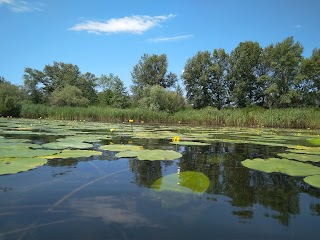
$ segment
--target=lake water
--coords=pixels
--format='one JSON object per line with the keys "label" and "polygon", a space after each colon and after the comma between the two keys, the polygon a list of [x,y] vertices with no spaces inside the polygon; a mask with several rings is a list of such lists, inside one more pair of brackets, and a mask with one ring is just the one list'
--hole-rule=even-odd
{"label": "lake water", "polygon": [[[128,143],[142,146],[146,149],[154,149],[173,150],[181,153],[183,157],[170,161],[142,161],[135,158],[117,158],[114,151],[103,151],[103,155],[83,158],[51,159],[44,165],[29,171],[0,176],[0,240],[33,239],[88,239],[92,240],[99,239],[226,239],[318,239],[320,235],[320,189],[311,186],[304,182],[302,177],[293,177],[280,173],[268,173],[252,170],[243,166],[240,162],[246,159],[274,157],[286,150],[285,146],[268,146],[260,144],[216,141],[207,146],[183,146],[170,144],[168,139],[133,138],[128,136],[112,139],[113,143]],[[183,192],[165,191],[158,191],[152,187],[155,181],[162,177],[189,171],[202,173],[209,178],[209,186],[203,194],[188,194]],[[42,143],[56,140],[53,136],[45,136],[37,132],[33,135],[12,135],[7,132],[0,134],[8,139],[19,138],[29,139],[34,143]],[[93,149],[98,150],[100,145],[109,144],[109,140],[104,140],[93,144]],[[319,166],[318,162],[313,165]]]}

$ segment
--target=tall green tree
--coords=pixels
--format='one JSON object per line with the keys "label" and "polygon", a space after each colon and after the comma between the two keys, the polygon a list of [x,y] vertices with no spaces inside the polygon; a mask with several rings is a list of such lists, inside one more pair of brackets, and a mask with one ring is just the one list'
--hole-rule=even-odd
{"label": "tall green tree", "polygon": [[301,97],[301,105],[304,106],[320,106],[320,49],[314,49],[310,58],[303,59],[302,63],[301,64],[301,73],[298,80],[299,82],[299,89]]}
{"label": "tall green tree", "polygon": [[186,90],[186,97],[188,101],[194,108],[198,109],[207,106],[213,106],[212,93],[212,83],[213,75],[212,66],[211,55],[209,51],[199,51],[196,55],[191,58],[187,60],[182,77]]}
{"label": "tall green tree", "polygon": [[102,92],[99,93],[99,100],[100,104],[105,105],[111,105],[115,107],[123,108],[128,107],[129,103],[128,101],[129,97],[128,93],[125,86],[124,85],[123,81],[117,76],[111,73],[107,76],[108,75],[103,75],[99,78],[98,83],[101,89],[102,87]]}
{"label": "tall green tree", "polygon": [[19,87],[12,84],[8,81],[4,80],[6,79],[2,77],[0,77],[0,115],[7,116],[19,116],[21,105],[21,103],[23,99],[23,94],[20,88]]}
{"label": "tall green tree", "polygon": [[258,42],[246,41],[247,42],[242,42],[231,52],[230,57],[230,61],[231,69],[230,74],[231,100],[236,103],[237,107],[245,107],[254,104],[258,104],[262,102],[260,88],[258,79],[259,77],[259,69],[262,49]]}
{"label": "tall green tree", "polygon": [[213,53],[212,54],[212,65],[211,70],[213,74],[212,75],[213,78],[211,82],[212,96],[213,105],[219,109],[220,109],[228,102],[229,98],[229,91],[230,85],[228,79],[228,73],[230,70],[229,56],[225,51],[224,49],[214,49]]}
{"label": "tall green tree", "polygon": [[150,55],[148,54],[144,54],[139,61],[133,68],[133,70],[131,73],[131,77],[133,84],[131,87],[131,90],[137,99],[141,98],[141,96],[144,87],[149,86],[155,85],[159,85],[164,88],[169,88],[174,86],[177,81],[177,75],[171,72],[167,73],[168,63],[166,54],[157,55],[155,54]]}
{"label": "tall green tree", "polygon": [[48,97],[45,93],[43,87],[44,87],[42,84],[44,76],[43,72],[40,71],[35,69],[29,68],[25,68],[24,75],[23,74],[24,82],[24,88],[27,94],[27,100],[31,101],[32,103],[39,104],[43,103],[48,101]]}
{"label": "tall green tree", "polygon": [[74,86],[81,90],[84,97],[88,99],[90,103],[94,103],[97,99],[97,95],[95,90],[97,79],[94,74],[90,73],[81,74],[81,73],[77,65],[70,64],[59,62],[54,62],[53,65],[45,65],[43,72],[35,69],[27,68],[26,67],[24,77],[24,83],[30,99],[34,103],[47,103],[52,93],[57,90],[60,90],[67,86]]}
{"label": "tall green tree", "polygon": [[295,99],[299,98],[299,94],[296,88],[296,80],[298,76],[300,69],[300,64],[303,58],[302,55],[303,49],[302,45],[298,42],[294,42],[293,37],[289,37],[278,43],[274,45],[272,44],[266,47],[263,52],[262,59],[263,64],[267,72],[260,78],[265,82],[266,86],[265,92],[266,104],[267,107],[288,107],[293,106]]}

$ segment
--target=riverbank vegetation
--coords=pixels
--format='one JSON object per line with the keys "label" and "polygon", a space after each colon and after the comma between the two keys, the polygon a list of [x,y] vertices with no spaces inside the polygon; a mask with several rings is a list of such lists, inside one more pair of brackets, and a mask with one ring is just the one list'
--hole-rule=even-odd
{"label": "riverbank vegetation", "polygon": [[311,128],[313,129],[320,128],[320,110],[313,108],[305,108],[267,109],[259,107],[249,108],[224,108],[220,110],[213,107],[208,107],[200,109],[187,109],[174,113],[170,113],[163,111],[156,111],[138,108],[125,108],[125,109],[110,107],[91,106],[86,108],[80,107],[59,107],[42,105],[24,104],[21,110],[21,117],[30,118],[71,120],[82,121],[95,121],[104,122],[127,123],[129,119],[134,119],[136,125],[144,123],[149,124],[159,123],[168,124],[188,124],[208,126],[231,126],[246,127],[299,128]]}
{"label": "riverbank vegetation", "polygon": [[211,51],[200,51],[187,60],[180,81],[178,75],[168,70],[168,60],[166,54],[144,54],[131,72],[132,84],[128,90],[121,79],[115,74],[102,75],[98,77],[89,72],[82,73],[77,65],[59,62],[55,62],[51,65],[46,65],[43,70],[24,68],[24,86],[16,86],[0,76],[0,115],[5,116],[12,116],[32,118],[45,118],[123,122],[133,118],[137,120],[152,123],[179,123],[227,126],[260,126],[271,127],[320,128],[320,49],[315,49],[310,57],[303,57],[303,46],[289,37],[280,42],[262,48],[259,43],[250,41],[242,42],[228,54],[224,49],[215,49]]}

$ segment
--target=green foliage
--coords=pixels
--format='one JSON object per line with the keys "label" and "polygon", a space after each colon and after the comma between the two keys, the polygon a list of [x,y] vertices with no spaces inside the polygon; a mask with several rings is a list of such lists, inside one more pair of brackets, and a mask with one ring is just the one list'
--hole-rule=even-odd
{"label": "green foliage", "polygon": [[210,54],[207,50],[203,52],[199,52],[193,57],[188,60],[185,66],[184,71],[182,76],[187,93],[186,97],[189,103],[193,105],[193,107],[197,109],[207,106],[213,106],[212,95],[212,90],[211,85],[212,73],[211,69],[212,65]]}
{"label": "green foliage", "polygon": [[61,89],[57,89],[53,91],[49,101],[51,105],[56,106],[69,106],[74,107],[76,106],[81,107],[85,107],[89,105],[89,100],[83,96],[83,94],[81,90],[75,86],[67,85]]}
{"label": "green foliage", "polygon": [[119,77],[112,74],[109,74],[109,76],[103,75],[99,78],[98,83],[98,84],[102,89],[103,91],[98,94],[99,103],[102,105],[111,105],[115,107],[123,108],[128,107],[129,103],[128,101],[129,97],[126,88],[123,83]]}
{"label": "green foliage", "polygon": [[134,67],[131,73],[131,77],[133,84],[131,87],[131,92],[132,90],[134,100],[137,101],[141,99],[144,95],[145,88],[149,86],[158,85],[164,88],[168,88],[172,87],[176,84],[177,80],[177,75],[171,72],[167,73],[167,69],[168,65],[167,56],[164,54],[159,55],[153,54],[154,55],[144,54],[139,61]]}
{"label": "green foliage", "polygon": [[21,89],[7,81],[2,77],[0,77],[0,117],[1,115],[8,116],[19,116],[20,112],[21,104],[22,99],[23,101],[23,95]]}
{"label": "green foliage", "polygon": [[298,78],[299,84],[298,88],[300,92],[301,97],[300,98],[300,105],[305,106],[320,106],[320,53],[320,49],[314,49],[311,57],[309,58],[303,59],[302,63],[301,64],[301,73]]}
{"label": "green foliage", "polygon": [[230,93],[232,102],[235,102],[238,107],[244,107],[249,106],[255,103],[261,104],[263,101],[261,90],[261,84],[257,80],[259,76],[259,72],[260,58],[262,51],[262,49],[257,42],[245,41],[247,42],[242,42],[231,52],[230,57],[230,67],[231,69],[229,78],[230,78],[231,91]]}
{"label": "green foliage", "polygon": [[271,107],[285,107],[294,106],[295,99],[299,98],[296,88],[295,80],[297,79],[299,72],[299,67],[303,57],[302,56],[303,48],[299,42],[294,43],[293,37],[290,37],[275,45],[272,44],[265,48],[262,58],[262,63],[266,69],[266,73],[262,76],[262,80],[265,81],[266,87],[265,92],[266,106]]}
{"label": "green foliage", "polygon": [[219,109],[223,107],[227,101],[229,85],[227,79],[227,74],[229,67],[228,54],[222,49],[215,49],[212,55],[207,51],[199,52],[193,57],[188,60],[185,66],[183,75],[182,76],[187,92],[187,99],[192,106],[197,109],[202,108],[208,106],[215,106]]}
{"label": "green foliage", "polygon": [[229,126],[267,127],[296,128],[320,128],[320,111],[314,108],[284,109],[245,108],[244,109],[226,108],[219,110],[216,108],[209,107],[197,110],[195,109],[188,109],[171,114],[163,111],[153,111],[149,109],[141,108],[132,108],[124,109],[108,107],[103,107],[89,106],[88,108],[72,107],[58,107],[42,105],[24,104],[21,109],[21,116],[25,118],[47,118],[71,120],[87,120],[111,122],[126,122],[130,119],[134,119],[136,123],[142,120],[146,123],[169,123],[176,124],[179,122],[186,124],[206,125]]}
{"label": "green foliage", "polygon": [[97,102],[97,97],[95,89],[97,79],[94,74],[89,73],[81,74],[81,73],[77,65],[69,64],[58,62],[54,62],[53,65],[45,65],[43,72],[35,69],[27,68],[25,69],[24,80],[25,88],[29,96],[29,100],[33,103],[48,103],[50,98],[54,91],[58,91],[68,86],[76,87],[81,90],[83,96],[88,99],[90,104]]}
{"label": "green foliage", "polygon": [[153,111],[165,111],[171,113],[172,113],[176,112],[185,108],[185,104],[183,96],[177,92],[171,91],[164,88],[158,85],[154,85],[152,86],[148,86],[144,88],[143,89],[143,95],[141,99],[139,101],[139,107],[149,109]]}

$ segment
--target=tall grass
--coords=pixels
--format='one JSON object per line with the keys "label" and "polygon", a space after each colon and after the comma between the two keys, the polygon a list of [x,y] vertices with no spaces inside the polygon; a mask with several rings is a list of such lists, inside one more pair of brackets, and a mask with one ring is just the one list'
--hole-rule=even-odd
{"label": "tall grass", "polygon": [[92,106],[87,108],[71,107],[52,107],[44,105],[38,105],[28,104],[22,106],[20,116],[26,118],[45,118],[71,120],[81,120],[107,122],[126,122],[130,119],[133,119],[137,122],[143,121],[149,123],[178,124],[179,121],[184,124],[203,125],[228,126],[249,127],[270,127],[293,128],[320,128],[320,108],[299,108],[277,109],[249,108],[240,109],[232,108],[219,110],[215,108],[209,107],[198,110],[190,109],[178,112],[174,114],[170,114],[166,112],[135,108],[125,109]]}

